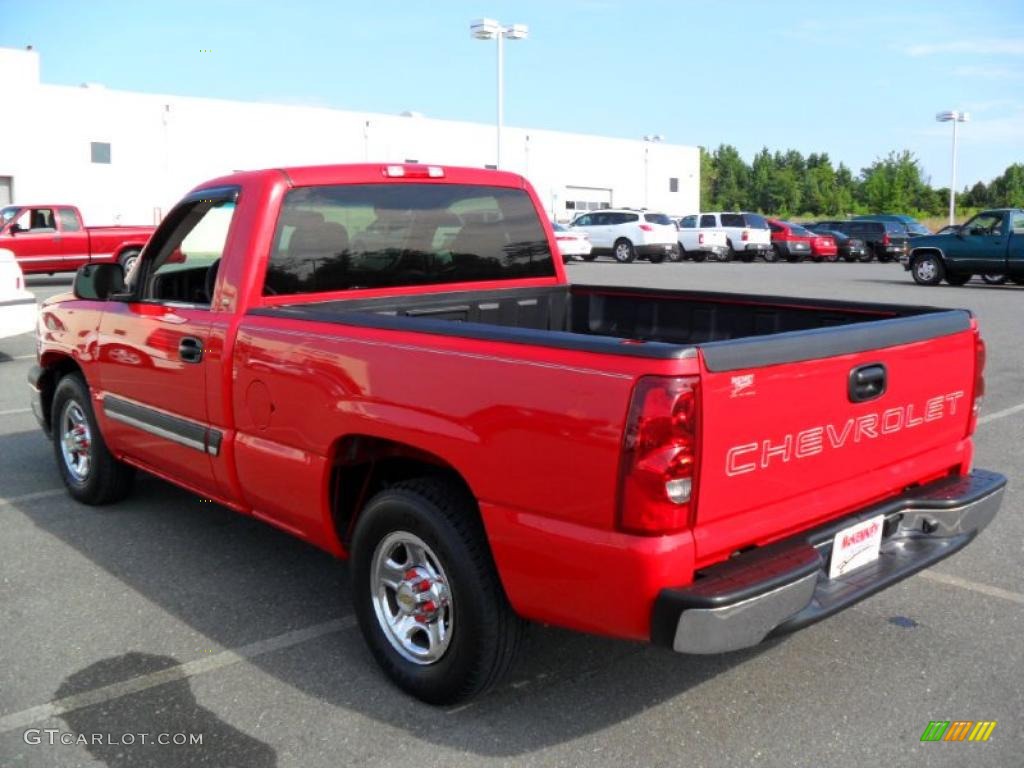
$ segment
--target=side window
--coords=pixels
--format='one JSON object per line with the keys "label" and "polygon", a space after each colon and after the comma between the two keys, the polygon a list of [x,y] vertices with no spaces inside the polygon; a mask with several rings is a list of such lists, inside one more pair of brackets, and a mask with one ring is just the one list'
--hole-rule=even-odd
{"label": "side window", "polygon": [[683,217],[680,222],[680,228],[696,228],[697,220],[696,215],[692,215]]}
{"label": "side window", "polygon": [[55,217],[55,211],[51,208],[35,208],[30,210],[29,223],[29,229],[35,231],[47,232],[56,230]]}
{"label": "side window", "polygon": [[745,225],[742,215],[736,214],[725,213],[721,215],[722,227],[744,227]]}
{"label": "side window", "polygon": [[634,223],[639,221],[639,214],[634,214],[623,213],[621,214],[617,214],[618,221],[615,223]]}
{"label": "side window", "polygon": [[81,224],[78,216],[74,210],[66,207],[58,208],[58,216],[61,230],[65,232],[76,232],[81,230]]}
{"label": "side window", "polygon": [[700,216],[700,227],[706,227],[713,228],[717,227],[716,219],[714,214],[705,214]]}
{"label": "side window", "polygon": [[578,217],[573,223],[576,226],[589,226],[593,225],[594,221],[594,216],[590,214],[586,214]]}
{"label": "side window", "polygon": [[1024,212],[1013,212],[1011,215],[1011,229],[1014,234],[1024,234]]}
{"label": "side window", "polygon": [[156,254],[139,265],[144,282],[140,292],[142,300],[164,303],[183,303],[202,306],[211,304],[213,286],[235,211],[235,202],[231,200],[204,200],[194,203],[184,214],[181,220],[160,246]]}

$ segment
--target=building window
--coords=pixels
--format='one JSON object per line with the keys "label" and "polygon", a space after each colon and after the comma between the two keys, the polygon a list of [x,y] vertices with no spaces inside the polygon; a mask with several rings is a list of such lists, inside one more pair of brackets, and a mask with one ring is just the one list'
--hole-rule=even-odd
{"label": "building window", "polygon": [[483,167],[485,167],[485,169],[493,170],[497,170],[497,165],[493,164],[487,164]]}
{"label": "building window", "polygon": [[108,142],[91,142],[91,163],[107,164],[111,164],[111,144]]}
{"label": "building window", "polygon": [[669,191],[674,193],[679,191],[679,181],[677,177],[669,177]]}
{"label": "building window", "polygon": [[406,158],[404,162],[407,164],[417,164],[420,162],[416,159],[412,159]]}
{"label": "building window", "polygon": [[566,202],[565,200],[565,208],[568,210],[575,210],[576,206],[576,202],[571,200],[567,200]]}

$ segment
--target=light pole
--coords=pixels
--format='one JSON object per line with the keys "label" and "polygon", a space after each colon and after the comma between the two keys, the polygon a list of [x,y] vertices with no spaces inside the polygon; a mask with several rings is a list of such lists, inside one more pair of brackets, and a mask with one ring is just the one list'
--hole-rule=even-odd
{"label": "light pole", "polygon": [[497,93],[496,144],[496,167],[501,168],[501,155],[502,141],[501,137],[503,121],[503,100],[504,94],[503,75],[504,39],[515,40],[527,39],[528,33],[528,26],[523,24],[514,24],[510,26],[505,26],[495,20],[486,18],[474,20],[471,24],[471,34],[475,39],[484,40],[497,39]]}
{"label": "light pole", "polygon": [[649,145],[652,143],[659,143],[663,141],[663,136],[659,134],[654,134],[650,135],[644,135],[641,139],[645,142],[644,147],[644,208],[647,208],[649,204]]}
{"label": "light pole", "polygon": [[969,113],[954,110],[940,112],[935,115],[938,122],[952,122],[953,126],[951,169],[951,179],[949,199],[949,225],[955,224],[955,205],[956,183],[957,161],[957,124],[963,122],[969,122]]}

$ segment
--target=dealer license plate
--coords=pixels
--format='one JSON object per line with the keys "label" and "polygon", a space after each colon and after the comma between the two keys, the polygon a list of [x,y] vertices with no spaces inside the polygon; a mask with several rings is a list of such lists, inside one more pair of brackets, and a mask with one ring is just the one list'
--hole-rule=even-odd
{"label": "dealer license plate", "polygon": [[880,515],[851,526],[837,533],[834,537],[828,578],[833,579],[841,577],[878,559],[884,523],[884,516]]}

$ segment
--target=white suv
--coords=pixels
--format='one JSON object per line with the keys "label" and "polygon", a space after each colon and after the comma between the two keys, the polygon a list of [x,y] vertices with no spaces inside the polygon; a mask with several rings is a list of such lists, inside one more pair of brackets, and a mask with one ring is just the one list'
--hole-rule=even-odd
{"label": "white suv", "polygon": [[702,215],[702,223],[705,216],[713,216],[716,225],[725,231],[727,238],[727,248],[726,261],[737,257],[743,261],[750,262],[760,255],[767,261],[777,260],[772,249],[770,228],[766,219],[761,214],[746,212],[712,212]]}
{"label": "white suv", "polygon": [[661,262],[670,257],[674,258],[678,252],[677,230],[675,225],[666,214],[626,209],[611,209],[590,212],[577,217],[571,224],[572,228],[586,232],[589,236],[595,255],[611,255],[618,261],[624,263],[632,262],[637,258],[646,258],[655,263]]}

